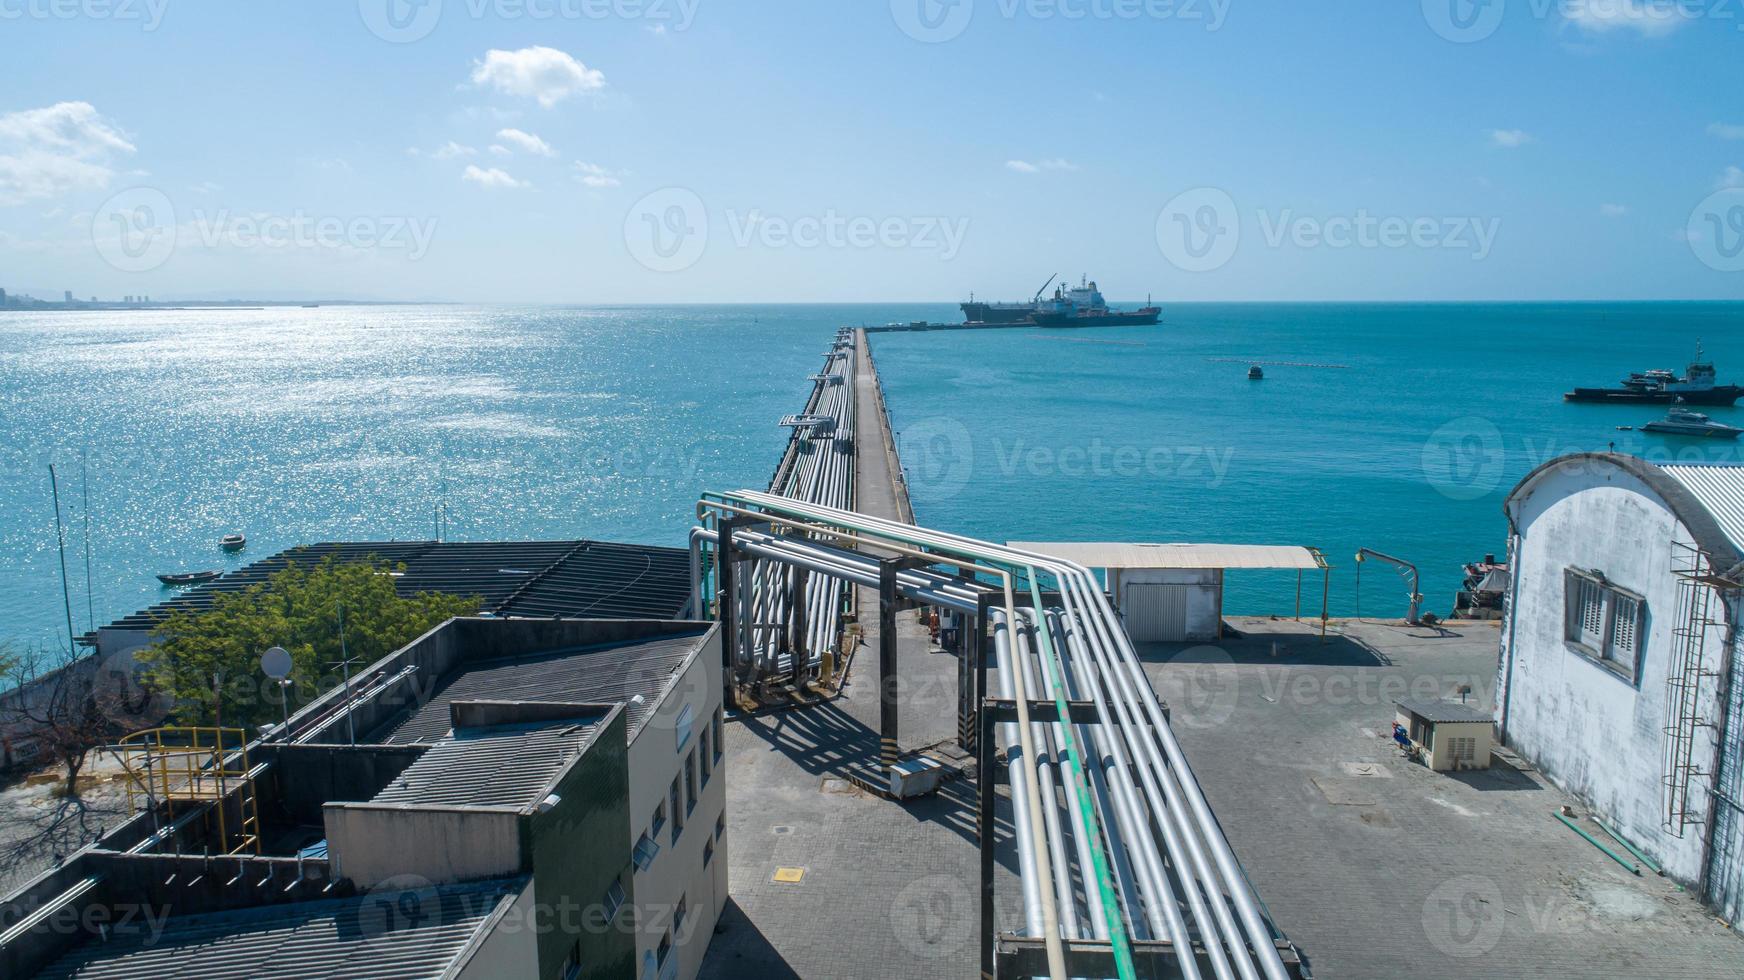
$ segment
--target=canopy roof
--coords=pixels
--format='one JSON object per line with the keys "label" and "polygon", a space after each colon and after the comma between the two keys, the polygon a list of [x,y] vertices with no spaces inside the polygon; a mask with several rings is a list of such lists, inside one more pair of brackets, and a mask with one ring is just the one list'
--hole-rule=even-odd
{"label": "canopy roof", "polygon": [[1009,542],[1010,547],[1060,558],[1090,568],[1115,569],[1287,569],[1317,570],[1326,566],[1316,550],[1298,546],[1169,543],[1164,544],[1071,542],[1040,543],[1034,542]]}

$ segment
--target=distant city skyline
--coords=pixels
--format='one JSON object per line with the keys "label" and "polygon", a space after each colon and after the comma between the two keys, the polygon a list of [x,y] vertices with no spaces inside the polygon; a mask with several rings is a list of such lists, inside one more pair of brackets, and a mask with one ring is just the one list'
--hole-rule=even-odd
{"label": "distant city skyline", "polygon": [[1089,275],[1120,301],[1744,299],[1744,108],[1735,96],[1744,14],[1721,5],[1602,0],[1477,5],[1455,0],[1377,6],[1339,16],[1282,1],[969,0],[714,6],[691,0],[300,5],[282,2],[192,9],[158,3],[22,7],[0,41],[9,83],[0,99],[0,265],[10,294],[300,299],[561,303],[932,302],[1027,296],[1048,274]]}

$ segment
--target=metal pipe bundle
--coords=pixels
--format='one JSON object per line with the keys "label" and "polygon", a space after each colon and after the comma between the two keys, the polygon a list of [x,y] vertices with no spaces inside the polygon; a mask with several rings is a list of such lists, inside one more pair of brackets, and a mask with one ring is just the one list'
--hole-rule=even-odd
{"label": "metal pipe bundle", "polygon": [[[759,513],[772,519],[771,527],[734,533],[734,547],[841,581],[868,584],[877,564],[863,549],[901,549],[937,558],[937,566],[954,567],[968,562],[998,571],[1005,584],[1005,605],[990,612],[1000,696],[1020,703],[1019,723],[1001,725],[995,739],[1008,754],[1026,931],[1046,941],[1052,976],[1067,977],[1063,944],[1080,938],[1110,941],[1121,976],[1132,975],[1131,940],[1156,939],[1172,942],[1181,974],[1195,980],[1205,974],[1189,951],[1200,943],[1211,974],[1221,980],[1284,980],[1287,974],[1268,923],[1165,718],[1134,649],[1100,584],[1082,566],[1041,555],[768,493],[744,491],[706,497],[698,511],[705,525],[725,514]],[[922,568],[898,577],[904,595],[955,608],[970,600],[960,582]],[[1067,701],[1091,703],[1097,723],[1027,721],[1022,705],[1050,701],[1063,710]],[[1041,592],[1044,582],[1060,593],[1057,605],[1044,609]],[[1032,600],[1020,607],[1013,596],[1024,587]],[[795,532],[809,528],[809,542]]]}

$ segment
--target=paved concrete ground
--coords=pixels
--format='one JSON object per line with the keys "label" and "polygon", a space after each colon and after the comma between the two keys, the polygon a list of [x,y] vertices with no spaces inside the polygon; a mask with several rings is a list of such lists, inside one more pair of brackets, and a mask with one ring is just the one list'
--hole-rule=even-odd
{"label": "paved concrete ground", "polygon": [[1410,693],[1440,697],[1470,683],[1479,708],[1492,707],[1497,636],[1494,624],[1455,624],[1448,633],[1371,623],[1340,625],[1344,633],[1323,646],[1304,623],[1232,619],[1249,638],[1213,646],[1147,645],[1143,651],[1154,686],[1171,705],[1175,729],[1217,815],[1276,922],[1306,953],[1317,977],[1744,977],[1744,943],[1690,896],[1662,878],[1632,876],[1551,816],[1556,807],[1574,802],[1536,773],[1500,763],[1486,773],[1436,774],[1402,758],[1389,739],[1394,697]]}

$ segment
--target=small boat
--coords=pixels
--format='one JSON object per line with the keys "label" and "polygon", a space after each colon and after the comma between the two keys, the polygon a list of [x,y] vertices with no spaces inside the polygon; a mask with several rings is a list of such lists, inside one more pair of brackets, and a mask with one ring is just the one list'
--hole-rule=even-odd
{"label": "small boat", "polygon": [[247,541],[245,535],[238,533],[231,533],[223,536],[220,541],[220,545],[223,550],[229,552],[234,552],[242,550],[246,545]]}
{"label": "small boat", "polygon": [[186,587],[212,581],[222,576],[223,572],[214,570],[192,572],[161,574],[156,576],[164,585],[172,587]]}
{"label": "small boat", "polygon": [[1260,365],[1253,365],[1249,370],[1247,374],[1248,379],[1252,381],[1264,380],[1265,375],[1263,369]]}
{"label": "small boat", "polygon": [[1672,409],[1665,419],[1647,423],[1641,427],[1642,431],[1664,434],[1716,438],[1736,439],[1744,433],[1743,429],[1715,422],[1707,415],[1683,409]]}

